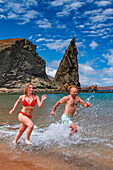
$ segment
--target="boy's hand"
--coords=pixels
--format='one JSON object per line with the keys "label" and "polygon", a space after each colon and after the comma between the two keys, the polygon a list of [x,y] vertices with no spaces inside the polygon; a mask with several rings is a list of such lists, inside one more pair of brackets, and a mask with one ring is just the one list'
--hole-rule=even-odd
{"label": "boy's hand", "polygon": [[55,114],[54,110],[53,112],[52,110],[51,115],[54,116]]}
{"label": "boy's hand", "polygon": [[87,107],[90,107],[92,105],[89,103],[87,103]]}

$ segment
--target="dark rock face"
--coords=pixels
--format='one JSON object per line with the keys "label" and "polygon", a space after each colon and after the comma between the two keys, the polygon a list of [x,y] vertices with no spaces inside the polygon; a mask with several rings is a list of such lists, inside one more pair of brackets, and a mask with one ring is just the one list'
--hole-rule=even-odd
{"label": "dark rock face", "polygon": [[67,51],[66,49],[65,55],[64,55],[62,60],[56,73],[55,78],[56,81],[63,84],[64,85],[66,84],[71,85],[75,85],[80,89],[79,77],[78,72],[78,66],[77,55],[78,53],[77,48],[75,44],[75,38],[73,38],[70,43],[70,46],[69,44]]}
{"label": "dark rock face", "polygon": [[45,69],[46,63],[36,52],[36,45],[33,44],[29,41],[25,39],[21,38],[16,38],[14,39],[0,40],[0,87],[13,88],[19,88],[26,85],[24,84],[30,82],[34,83],[35,87],[47,88],[51,88],[55,87],[52,85],[53,82],[49,80],[47,75],[46,74]]}

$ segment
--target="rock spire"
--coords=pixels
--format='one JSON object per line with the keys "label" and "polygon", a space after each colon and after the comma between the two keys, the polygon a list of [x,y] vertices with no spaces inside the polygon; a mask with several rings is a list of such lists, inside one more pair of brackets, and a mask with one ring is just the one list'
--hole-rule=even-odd
{"label": "rock spire", "polygon": [[61,61],[61,62],[55,76],[55,81],[56,81],[64,85],[67,84],[70,86],[71,85],[75,85],[80,89],[79,77],[78,70],[78,64],[77,55],[78,53],[77,48],[75,44],[75,39],[74,36],[70,43],[66,51],[65,52],[65,53],[62,60]]}

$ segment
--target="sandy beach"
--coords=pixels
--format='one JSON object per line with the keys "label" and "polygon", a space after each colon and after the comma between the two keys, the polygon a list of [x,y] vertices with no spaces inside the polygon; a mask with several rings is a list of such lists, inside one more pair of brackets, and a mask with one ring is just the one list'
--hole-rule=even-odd
{"label": "sandy beach", "polygon": [[[14,146],[14,148],[11,148],[7,145],[1,144],[0,147],[0,170],[12,170],[12,166],[14,170],[70,170],[68,169],[75,170],[85,170],[83,169],[91,170],[95,170],[93,169],[100,170],[112,170],[112,166],[109,164],[110,165],[105,165],[101,163],[103,162],[95,162],[91,161],[91,160],[73,156],[72,157],[68,157],[68,156],[64,158],[62,154],[54,152],[39,151],[38,155],[27,152],[29,153],[23,152],[25,151],[17,152],[19,145]],[[16,153],[15,150],[15,146],[16,148]],[[31,145],[30,147],[32,147]]]}
{"label": "sandy beach", "polygon": [[[0,170],[12,170],[12,166],[14,170],[48,170],[67,170],[71,168],[71,170],[80,170],[84,169],[83,167],[79,168],[81,167],[74,166],[70,164],[69,166],[67,162],[66,164],[66,160],[62,160],[64,159],[61,157],[58,158],[58,155],[54,154],[54,158],[52,158],[52,155],[48,153],[45,154],[45,152],[37,155],[37,159],[36,156],[36,155],[30,153],[26,154],[24,151],[20,153],[15,152],[15,149],[10,148],[6,145],[2,144],[0,146]],[[15,147],[19,147],[19,145],[15,145]],[[16,150],[17,152],[17,149]]]}

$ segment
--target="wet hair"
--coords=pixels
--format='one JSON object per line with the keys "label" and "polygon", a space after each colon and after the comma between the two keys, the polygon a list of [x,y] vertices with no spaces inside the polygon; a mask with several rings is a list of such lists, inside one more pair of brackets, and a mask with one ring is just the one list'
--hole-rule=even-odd
{"label": "wet hair", "polygon": [[24,94],[27,98],[28,94],[27,94],[29,86],[32,85],[33,87],[33,84],[31,83],[27,83],[25,87]]}

